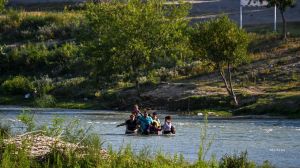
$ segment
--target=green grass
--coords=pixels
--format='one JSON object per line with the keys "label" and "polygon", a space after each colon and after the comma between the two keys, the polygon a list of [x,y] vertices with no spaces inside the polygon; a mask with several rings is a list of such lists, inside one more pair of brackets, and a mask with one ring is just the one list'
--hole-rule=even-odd
{"label": "green grass", "polygon": [[265,114],[263,115],[278,116],[285,116],[289,118],[300,118],[300,94],[290,93],[283,93],[279,94],[275,93],[274,94],[270,94],[261,96],[253,103],[249,105],[244,106],[234,111],[233,115],[260,115]]}

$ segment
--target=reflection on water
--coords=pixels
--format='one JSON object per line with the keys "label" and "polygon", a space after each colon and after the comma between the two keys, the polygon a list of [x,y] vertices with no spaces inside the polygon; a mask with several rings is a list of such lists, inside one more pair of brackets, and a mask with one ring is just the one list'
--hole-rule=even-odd
{"label": "reflection on water", "polygon": [[[208,127],[208,138],[214,137],[213,144],[208,156],[214,155],[218,158],[227,153],[230,154],[247,150],[249,158],[261,164],[265,160],[269,160],[278,167],[300,167],[300,162],[299,158],[300,152],[300,120],[210,120]],[[178,153],[182,153],[187,160],[194,161],[197,159],[197,153],[199,145],[200,129],[203,124],[202,119],[197,117],[179,116],[175,115],[173,121],[177,130],[176,136],[167,137],[163,136],[128,136],[124,135],[124,127],[115,128],[117,124],[122,122],[128,117],[128,113],[101,111],[71,111],[67,110],[59,111],[53,109],[35,113],[36,122],[39,124],[50,122],[52,117],[57,115],[67,120],[75,119],[80,119],[82,125],[87,126],[92,125],[96,133],[100,135],[105,142],[105,146],[112,146],[115,150],[130,143],[135,152],[147,147],[153,152],[161,150],[171,154]],[[18,113],[18,109],[11,111],[7,109],[0,111],[0,119],[1,123],[12,123],[17,131],[19,125],[16,117]],[[164,116],[160,116],[162,122]]]}

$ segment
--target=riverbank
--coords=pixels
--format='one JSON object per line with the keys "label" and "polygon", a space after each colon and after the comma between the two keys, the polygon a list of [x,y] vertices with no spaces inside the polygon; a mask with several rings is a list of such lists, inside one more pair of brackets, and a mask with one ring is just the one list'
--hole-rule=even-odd
{"label": "riverbank", "polygon": [[[66,115],[70,114],[75,115],[81,114],[84,115],[101,115],[105,114],[116,115],[127,113],[128,113],[129,115],[130,111],[125,111],[103,110],[74,109],[54,108],[40,108],[24,106],[18,106],[0,105],[0,112],[11,113],[15,113],[19,114],[25,111],[31,112],[35,114],[41,113],[42,114]],[[206,115],[208,120],[260,120],[258,119],[266,120],[271,119],[269,120],[280,119],[290,119],[286,116],[281,116],[259,115],[238,115],[234,116],[229,112],[224,112],[226,111],[221,112],[217,112],[207,111],[201,112],[197,111],[191,112],[184,112],[186,113],[181,112],[158,110],[152,110],[150,111],[155,111],[160,115],[174,115],[178,116],[178,118],[190,117],[191,116],[195,118],[196,119],[204,119]]]}
{"label": "riverbank", "polygon": [[[212,113],[217,116],[257,115],[280,116],[291,118],[300,118],[300,41],[299,22],[288,22],[290,37],[286,42],[282,41],[279,34],[270,32],[270,25],[248,26],[248,30],[251,41],[248,51],[250,62],[233,69],[233,85],[239,101],[239,106],[233,106],[220,77],[206,62],[195,61],[171,68],[160,67],[147,75],[140,78],[141,90],[139,98],[133,84],[125,78],[103,85],[98,80],[90,65],[91,61],[82,55],[80,46],[76,45],[75,34],[78,34],[83,16],[81,12],[72,11],[56,12],[39,11],[41,12],[11,11],[6,14],[7,17],[1,17],[0,22],[3,27],[1,31],[1,42],[6,46],[2,49],[4,55],[1,59],[0,94],[0,105],[22,105],[30,107],[49,107],[75,109],[131,110],[133,104],[137,103],[143,108],[149,107],[157,110],[174,111],[184,114]],[[35,91],[40,95],[35,95]]]}
{"label": "riverbank", "polygon": [[[265,168],[273,167],[271,163],[267,161],[261,163],[257,163],[250,160],[246,152],[224,155],[220,160],[210,156],[206,152],[209,148],[209,135],[201,131],[202,138],[198,140],[204,145],[199,147],[199,151],[202,147],[204,153],[199,152],[198,157],[199,158],[192,162],[181,153],[167,154],[163,150],[155,151],[151,151],[146,146],[135,151],[130,145],[124,146],[124,139],[122,147],[116,150],[109,146],[105,151],[102,139],[89,128],[78,126],[76,121],[63,122],[62,118],[53,117],[48,119],[45,126],[41,128],[34,122],[35,118],[26,118],[26,115],[23,114],[18,117],[25,127],[26,131],[18,135],[8,134],[10,132],[9,127],[0,126],[0,165],[5,168],[19,166],[23,168],[32,167],[86,167],[88,163],[88,167],[137,167],[192,167],[196,168],[225,167],[229,168],[233,165],[240,167],[244,167],[251,168],[263,166]],[[145,141],[153,142],[156,137],[142,137],[143,141],[138,137],[129,136],[145,145]],[[178,133],[177,137],[171,138],[166,137],[171,143],[175,138],[180,139],[181,135]],[[119,139],[118,134],[111,134],[115,138]],[[227,164],[229,160],[231,164]],[[203,126],[203,129],[208,128]]]}

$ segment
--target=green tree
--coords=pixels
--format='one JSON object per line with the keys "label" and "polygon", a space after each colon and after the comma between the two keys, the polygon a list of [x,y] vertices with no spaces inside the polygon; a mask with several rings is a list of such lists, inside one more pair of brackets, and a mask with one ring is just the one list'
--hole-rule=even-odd
{"label": "green tree", "polygon": [[247,53],[247,49],[249,41],[247,33],[243,29],[239,29],[237,25],[233,22],[226,16],[224,16],[219,18],[202,23],[195,25],[191,38],[191,43],[195,52],[197,58],[201,60],[202,59],[209,61],[219,72],[225,85],[226,89],[228,93],[233,99],[236,105],[238,105],[238,101],[234,92],[232,82],[232,77],[231,68],[244,62],[248,61]]}
{"label": "green tree", "polygon": [[6,3],[7,3],[7,0],[0,0],[0,13],[2,13],[4,11]]}
{"label": "green tree", "polygon": [[130,0],[125,3],[119,2],[102,3],[98,4],[90,3],[87,5],[87,9],[85,13],[86,19],[86,33],[81,35],[87,54],[93,58],[93,63],[96,63],[95,74],[97,77],[98,81],[110,79],[115,76],[121,76],[135,83],[138,95],[140,91],[139,86],[139,78],[147,73],[154,68],[161,66],[167,66],[171,67],[184,61],[184,57],[189,53],[189,47],[188,38],[186,31],[189,22],[186,18],[191,5],[186,4],[174,5],[176,4],[164,5],[165,1],[157,0],[148,0],[146,3],[139,0]]}
{"label": "green tree", "polygon": [[275,6],[279,9],[282,19],[282,31],[283,29],[282,33],[283,39],[286,40],[287,38],[287,25],[286,20],[284,14],[287,8],[290,7],[294,7],[296,5],[296,1],[294,0],[251,0],[248,2],[254,1],[258,1],[262,3],[262,2],[266,2],[268,3],[267,7],[275,7]]}

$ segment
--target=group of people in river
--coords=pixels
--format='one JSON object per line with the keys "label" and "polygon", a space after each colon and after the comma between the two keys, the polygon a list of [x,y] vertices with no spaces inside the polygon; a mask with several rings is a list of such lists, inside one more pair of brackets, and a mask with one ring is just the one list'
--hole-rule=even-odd
{"label": "group of people in river", "polygon": [[163,126],[160,121],[156,112],[153,112],[151,116],[151,114],[149,114],[149,109],[144,110],[143,113],[140,111],[138,105],[134,105],[132,113],[129,119],[124,122],[124,123],[117,125],[117,127],[122,126],[126,126],[126,129],[125,134],[137,134],[139,133],[144,135],[155,134],[175,134],[175,127],[172,125],[171,120],[172,120],[171,116],[166,116],[165,119]]}

